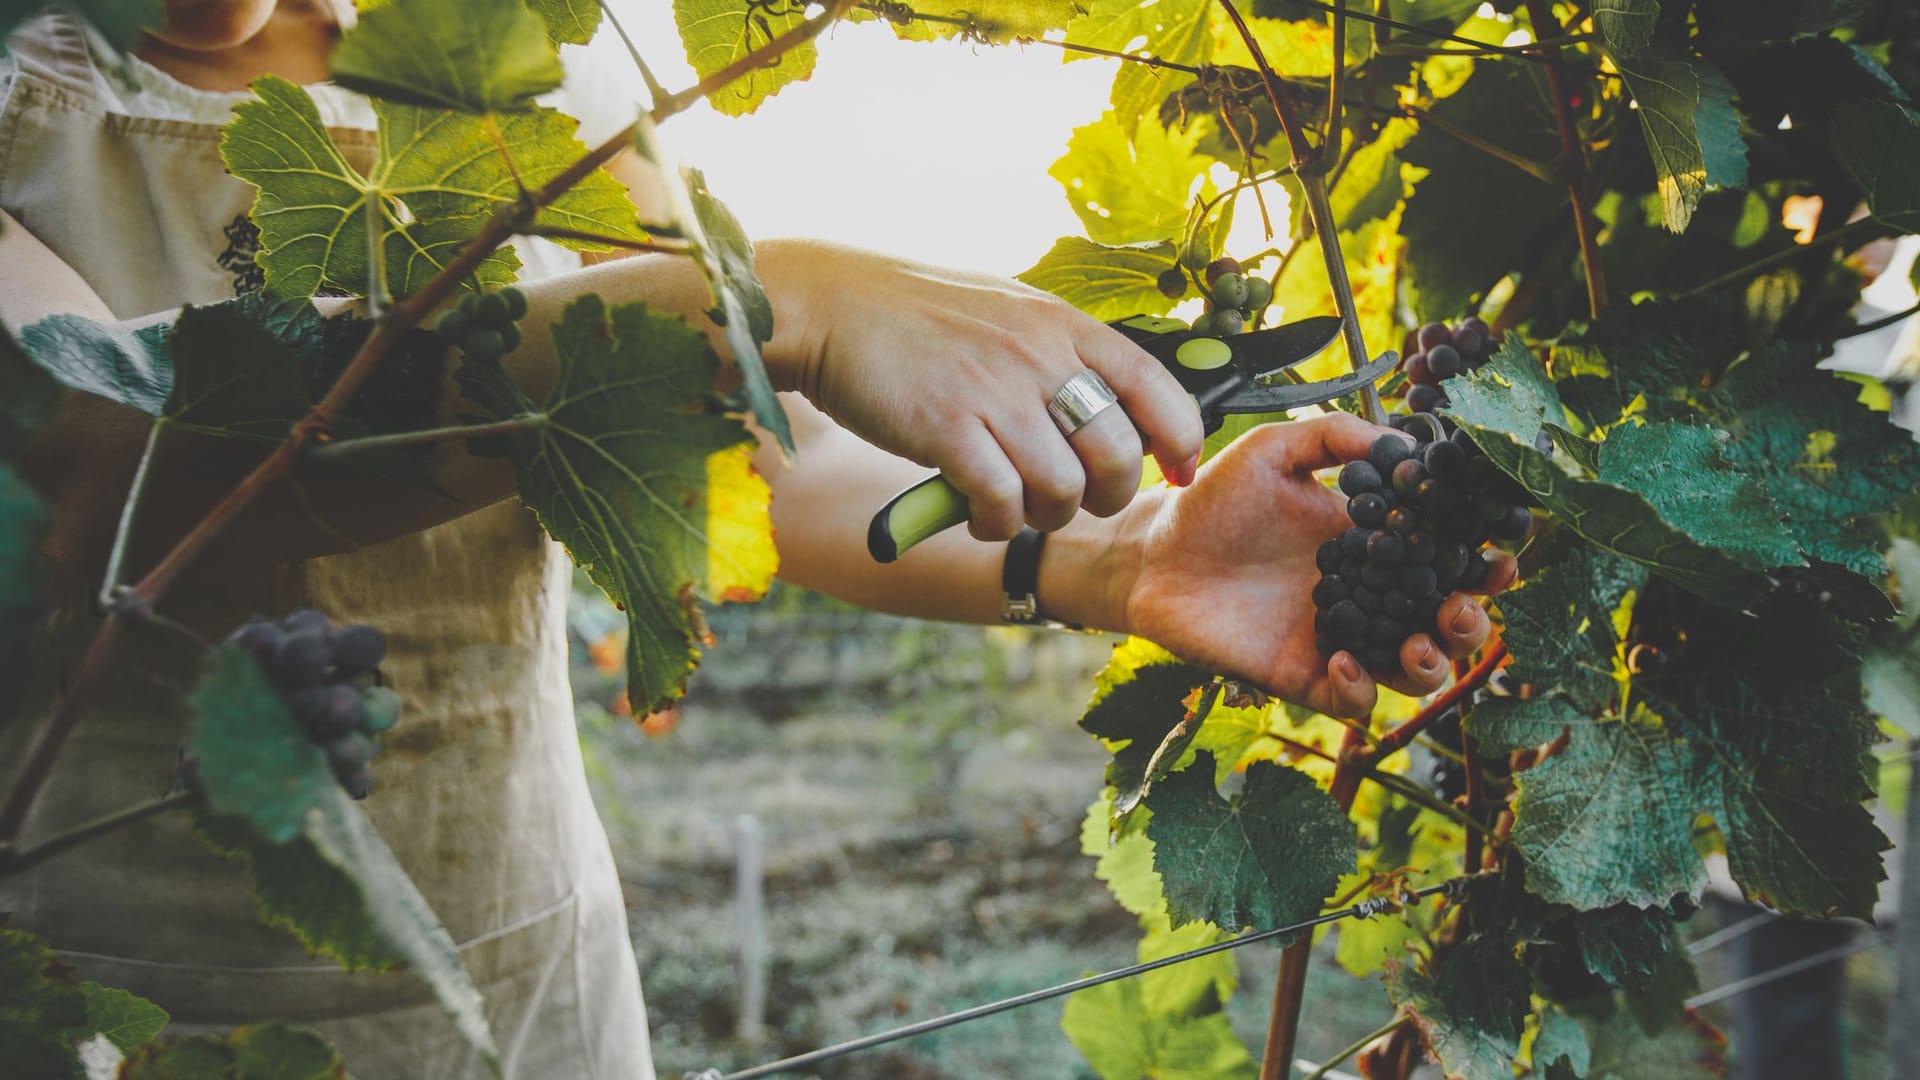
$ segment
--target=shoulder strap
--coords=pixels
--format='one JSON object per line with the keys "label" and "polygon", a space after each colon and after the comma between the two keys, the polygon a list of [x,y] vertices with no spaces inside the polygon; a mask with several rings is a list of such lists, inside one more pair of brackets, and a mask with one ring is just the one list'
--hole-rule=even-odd
{"label": "shoulder strap", "polygon": [[0,58],[0,70],[15,78],[24,76],[48,83],[88,101],[97,100],[97,69],[83,29],[70,15],[50,13],[22,23],[5,42],[6,55]]}

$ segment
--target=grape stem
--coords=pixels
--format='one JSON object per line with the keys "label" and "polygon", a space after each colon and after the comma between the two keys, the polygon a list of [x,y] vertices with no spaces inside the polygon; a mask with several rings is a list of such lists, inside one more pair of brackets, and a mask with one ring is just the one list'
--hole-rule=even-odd
{"label": "grape stem", "polygon": [[[1561,162],[1575,220],[1591,316],[1597,319],[1607,306],[1607,292],[1597,239],[1597,224],[1593,216],[1591,188],[1585,150],[1580,140],[1572,109],[1570,92],[1559,63],[1560,49],[1558,44],[1550,44],[1543,55],[1552,62],[1545,66],[1548,87],[1554,106],[1561,144]],[[1547,29],[1564,32],[1553,16],[1548,0],[1527,0],[1528,13],[1536,38],[1548,40]]]}
{"label": "grape stem", "polygon": [[[1397,774],[1386,771],[1371,763],[1356,764],[1364,779],[1423,808],[1447,818],[1467,830],[1492,835],[1493,829],[1455,807],[1422,790],[1417,784]],[[1293,750],[1339,765],[1341,758],[1337,755],[1269,731],[1268,736]]]}
{"label": "grape stem", "polygon": [[155,421],[150,427],[149,433],[123,505],[98,597],[99,608],[110,611],[115,605],[127,549],[130,543],[134,523],[146,489],[150,468],[162,427],[161,422]]}
{"label": "grape stem", "polygon": [[414,430],[343,440],[317,440],[305,453],[312,460],[331,460],[373,451],[425,444],[454,439],[480,437],[533,429],[544,426],[549,418],[547,413],[528,413],[488,423]]}
{"label": "grape stem", "polygon": [[1424,706],[1416,715],[1382,735],[1374,750],[1374,760],[1382,758],[1407,746],[1432,723],[1470,694],[1483,686],[1508,659],[1508,650],[1503,640],[1496,640],[1485,648],[1479,661],[1451,686]]}
{"label": "grape stem", "polygon": [[111,813],[27,847],[0,846],[0,876],[17,874],[42,861],[94,837],[156,814],[187,805],[193,798],[192,792],[180,791],[155,799],[144,801]]}
{"label": "grape stem", "polygon": [[[307,440],[324,433],[343,406],[356,394],[401,336],[417,325],[481,265],[484,260],[525,226],[525,217],[557,199],[633,145],[630,129],[621,131],[595,147],[519,202],[502,206],[433,278],[383,316],[324,396],[278,446],[217,503],[135,586],[114,592],[116,601],[77,664],[59,706],[35,737],[0,813],[0,846],[14,841],[80,716],[79,706],[87,687],[103,675],[123,622],[118,609],[121,604],[152,606],[177,577],[238,514],[293,468]],[[824,12],[748,53],[695,84],[656,103],[650,117],[657,124],[682,111],[704,96],[817,36],[854,5],[855,0],[830,0]]]}

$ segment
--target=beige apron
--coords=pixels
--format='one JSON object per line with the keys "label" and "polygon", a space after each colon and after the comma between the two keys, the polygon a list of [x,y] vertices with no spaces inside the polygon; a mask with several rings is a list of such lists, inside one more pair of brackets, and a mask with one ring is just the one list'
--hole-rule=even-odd
{"label": "beige apron", "polygon": [[[385,672],[406,700],[402,723],[386,737],[367,811],[456,940],[480,990],[510,1077],[651,1079],[644,1009],[618,879],[585,783],[572,714],[564,628],[570,576],[566,558],[516,500],[479,511],[442,527],[342,556],[268,569],[200,566],[197,581],[171,592],[163,609],[208,635],[222,634],[250,614],[308,605],[385,630],[392,648]],[[238,863],[214,856],[191,836],[184,815],[164,815],[89,842],[20,876],[0,880],[0,909],[18,926],[45,934],[82,975],[149,997],[172,1013],[174,1031],[212,1030],[270,1018],[314,1026],[333,1042],[360,1080],[475,1077],[485,1075],[423,985],[407,974],[350,974],[307,953],[286,931],[261,924]],[[238,95],[196,92],[141,64],[135,88],[101,74],[75,24],[49,16],[18,33],[0,70],[0,206],[77,270],[119,318],[223,299],[258,285],[248,185],[224,173],[217,152],[218,124]],[[167,790],[186,723],[178,692],[192,680],[192,653],[151,635],[131,648],[140,664],[95,695],[22,837],[28,841]],[[86,582],[59,581],[23,719],[0,730],[0,763],[15,762],[93,629]],[[330,86],[313,88],[337,142],[363,169],[373,147],[365,102]],[[555,263],[551,249],[522,252],[530,269]]]}

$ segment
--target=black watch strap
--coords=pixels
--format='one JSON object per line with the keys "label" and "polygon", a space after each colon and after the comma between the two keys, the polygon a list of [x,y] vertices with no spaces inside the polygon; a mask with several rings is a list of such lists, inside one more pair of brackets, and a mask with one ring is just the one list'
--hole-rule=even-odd
{"label": "black watch strap", "polygon": [[1009,543],[1004,558],[1002,574],[1002,621],[1009,624],[1081,631],[1081,626],[1049,619],[1040,614],[1037,596],[1040,557],[1048,534],[1029,527],[1024,527]]}

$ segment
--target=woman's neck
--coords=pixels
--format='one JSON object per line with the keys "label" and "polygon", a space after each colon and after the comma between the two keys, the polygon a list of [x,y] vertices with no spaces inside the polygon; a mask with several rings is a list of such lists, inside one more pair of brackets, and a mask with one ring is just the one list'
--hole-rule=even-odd
{"label": "woman's neck", "polygon": [[135,50],[137,56],[186,85],[208,91],[244,91],[253,80],[273,74],[299,84],[325,82],[329,77],[328,53],[341,32],[326,1],[306,3],[283,0],[260,32],[241,44],[218,50],[195,50],[176,47],[149,34]]}

